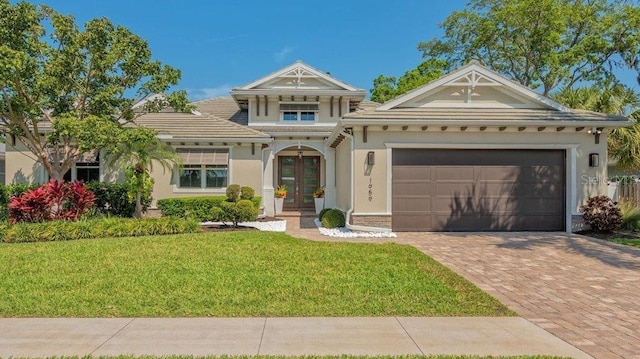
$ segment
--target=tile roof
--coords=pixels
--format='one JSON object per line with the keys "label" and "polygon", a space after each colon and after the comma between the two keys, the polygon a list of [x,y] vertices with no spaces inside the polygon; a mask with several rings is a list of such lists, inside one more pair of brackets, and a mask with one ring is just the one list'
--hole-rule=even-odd
{"label": "tile roof", "polygon": [[210,115],[203,114],[199,115],[179,113],[149,113],[136,118],[135,123],[157,130],[160,135],[171,135],[174,139],[189,138],[217,139],[222,138],[226,139],[253,138],[257,139],[262,138],[269,138],[268,135],[257,130],[223,119]]}
{"label": "tile roof", "polygon": [[591,111],[575,110],[568,112],[544,109],[523,109],[501,108],[403,108],[377,111],[372,107],[367,107],[344,115],[344,119],[391,119],[414,120],[476,120],[480,121],[503,120],[525,121],[530,120],[573,121],[627,121],[626,117],[614,115],[608,115]]}
{"label": "tile roof", "polygon": [[224,120],[229,120],[238,124],[247,126],[248,122],[248,112],[241,109],[232,97],[217,97],[215,98],[201,100],[193,103],[199,112],[213,115]]}

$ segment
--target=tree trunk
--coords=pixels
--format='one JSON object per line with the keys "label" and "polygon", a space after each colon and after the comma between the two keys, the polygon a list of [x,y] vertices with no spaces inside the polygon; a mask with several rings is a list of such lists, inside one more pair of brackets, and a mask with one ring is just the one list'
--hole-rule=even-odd
{"label": "tree trunk", "polygon": [[140,219],[141,217],[142,219],[142,212],[141,193],[142,192],[138,191],[136,193],[136,198],[135,209],[134,218]]}

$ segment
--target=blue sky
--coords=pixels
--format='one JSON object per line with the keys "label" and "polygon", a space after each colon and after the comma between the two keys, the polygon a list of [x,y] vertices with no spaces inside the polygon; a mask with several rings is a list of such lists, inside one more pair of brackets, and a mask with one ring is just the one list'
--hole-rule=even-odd
{"label": "blue sky", "polygon": [[[297,60],[301,60],[323,71],[329,71],[335,77],[354,86],[369,90],[375,77],[382,74],[399,76],[421,62],[421,54],[417,49],[417,43],[442,35],[438,25],[452,12],[463,8],[466,0],[368,0],[277,1],[254,0],[187,0],[183,1],[147,0],[81,0],[44,0],[31,3],[44,3],[65,14],[73,14],[80,23],[96,17],[107,17],[116,24],[125,26],[148,41],[155,58],[182,70],[182,80],[177,88],[187,90],[191,99],[196,99],[227,95],[232,87],[245,85]],[[628,73],[628,83],[633,84],[632,74]]]}

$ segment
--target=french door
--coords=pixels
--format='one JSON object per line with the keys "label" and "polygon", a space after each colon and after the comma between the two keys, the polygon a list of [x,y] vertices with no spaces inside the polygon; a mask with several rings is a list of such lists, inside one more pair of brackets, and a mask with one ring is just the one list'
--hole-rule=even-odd
{"label": "french door", "polygon": [[320,185],[320,156],[304,156],[300,158],[296,156],[279,156],[278,177],[278,185],[286,185],[288,190],[287,195],[284,201],[284,208],[292,209],[305,208],[314,208],[314,202],[313,193]]}

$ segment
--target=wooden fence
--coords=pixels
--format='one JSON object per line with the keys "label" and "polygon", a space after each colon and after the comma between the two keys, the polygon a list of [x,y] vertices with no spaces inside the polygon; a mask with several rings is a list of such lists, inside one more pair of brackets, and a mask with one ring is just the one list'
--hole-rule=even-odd
{"label": "wooden fence", "polygon": [[634,204],[640,208],[640,185],[639,181],[634,183],[618,183],[617,188],[616,195],[614,199],[619,202],[628,202]]}

